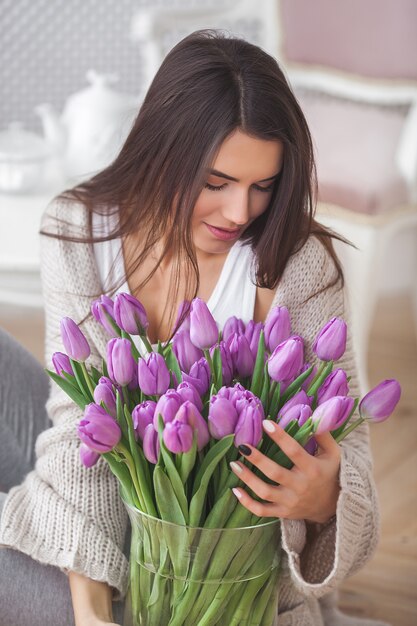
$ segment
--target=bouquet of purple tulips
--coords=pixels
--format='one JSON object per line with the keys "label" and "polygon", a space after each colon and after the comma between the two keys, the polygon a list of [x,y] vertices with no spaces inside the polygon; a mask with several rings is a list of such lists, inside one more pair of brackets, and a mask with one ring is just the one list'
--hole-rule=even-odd
{"label": "bouquet of purple tulips", "polygon": [[[217,624],[273,625],[277,611],[279,568],[279,521],[255,516],[238,502],[232,491],[241,484],[237,475],[228,469],[231,461],[245,461],[238,447],[250,443],[279,464],[290,469],[292,462],[268,437],[263,437],[262,420],[274,420],[313,455],[316,450],[315,434],[330,431],[338,443],[365,420],[382,421],[392,413],[401,394],[397,380],[384,380],[361,400],[349,397],[349,381],[344,369],[332,367],[345,351],[347,328],[343,319],[332,318],[319,333],[313,347],[320,365],[305,364],[303,338],[291,334],[291,323],[287,308],[275,306],[264,324],[230,317],[221,332],[205,303],[198,298],[183,304],[178,315],[184,320],[171,341],[151,346],[147,334],[148,321],[143,305],[129,294],[120,293],[113,300],[104,295],[92,304],[92,314],[111,337],[101,369],[85,366],[91,351],[86,338],[71,318],[61,320],[61,334],[66,353],[53,354],[54,371],[47,372],[85,413],[77,425],[82,463],[91,468],[102,456],[120,482],[120,492],[132,524],[129,600],[130,612],[125,624],[213,626]],[[359,417],[353,418],[359,402]]]}

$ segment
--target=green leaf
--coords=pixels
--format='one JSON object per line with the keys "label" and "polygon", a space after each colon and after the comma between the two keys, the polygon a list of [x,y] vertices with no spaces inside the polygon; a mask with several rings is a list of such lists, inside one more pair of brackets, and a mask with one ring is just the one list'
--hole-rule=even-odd
{"label": "green leaf", "polygon": [[119,425],[125,438],[129,441],[128,427],[126,423],[123,406],[122,397],[120,392],[116,389],[116,418]]}
{"label": "green leaf", "polygon": [[91,368],[90,375],[94,383],[94,386],[97,386],[99,380],[103,375],[98,369],[93,366],[91,366]]}
{"label": "green leaf", "polygon": [[258,345],[257,357],[256,358],[254,370],[252,377],[252,383],[250,389],[254,394],[260,397],[262,390],[263,382],[264,362],[265,348],[264,331],[261,329]]}
{"label": "green leaf", "polygon": [[175,375],[178,381],[178,385],[182,380],[182,376],[181,369],[179,365],[178,361],[172,349],[172,344],[170,344],[168,349],[163,356],[165,357],[165,361],[169,370],[171,370]]}
{"label": "green leaf", "polygon": [[132,455],[139,484],[142,492],[142,496],[147,508],[146,512],[150,515],[156,515],[156,512],[151,491],[151,480],[148,465],[142,451],[139,447],[135,439],[135,438],[131,414],[125,404],[124,409],[124,414],[127,426],[128,432],[129,447]]}
{"label": "green leaf", "polygon": [[294,395],[299,391],[302,385],[307,379],[310,375],[312,371],[314,366],[313,365],[304,372],[293,381],[288,387],[283,394],[281,398],[281,407]]}
{"label": "green leaf", "polygon": [[167,474],[171,483],[178,502],[181,508],[184,519],[188,521],[188,504],[183,484],[179,473],[172,458],[170,451],[167,449],[163,439],[163,434],[164,424],[162,416],[158,415],[158,432],[160,444],[160,453],[162,455]]}
{"label": "green leaf", "polygon": [[153,478],[155,495],[158,508],[162,520],[181,525],[186,525],[186,520],[173,488],[171,481],[163,469],[157,465],[154,470]]}
{"label": "green leaf", "polygon": [[56,373],[46,369],[47,374],[55,381],[58,385],[80,408],[84,410],[86,405],[92,401],[85,398],[83,394],[70,382],[62,378]]}
{"label": "green leaf", "polygon": [[216,347],[213,352],[213,361],[214,381],[215,385],[219,390],[222,386],[223,380],[221,353],[219,347]]}
{"label": "green leaf", "polygon": [[74,360],[70,358],[70,362],[76,379],[79,387],[85,397],[88,398],[88,402],[93,402],[94,399],[89,389],[84,376],[81,366],[81,364]]}
{"label": "green leaf", "polygon": [[103,376],[108,377],[109,377],[107,365],[105,360],[103,358],[102,360],[102,368]]}
{"label": "green leaf", "polygon": [[115,475],[119,482],[123,491],[123,496],[127,503],[137,507],[137,500],[131,498],[131,491],[133,484],[129,471],[123,460],[112,452],[107,453],[103,453],[102,455],[108,464],[112,473]]}
{"label": "green leaf", "polygon": [[333,360],[328,362],[323,362],[317,375],[315,380],[312,382],[307,391],[307,395],[315,395],[321,385],[327,377],[331,372],[333,368]]}
{"label": "green leaf", "polygon": [[265,364],[264,369],[264,378],[261,392],[260,397],[266,415],[268,413],[269,405],[270,380],[267,369],[267,364]]}
{"label": "green leaf", "polygon": [[271,397],[269,408],[269,413],[273,419],[275,419],[277,415],[280,402],[280,387],[281,387],[280,383],[278,383],[275,388],[273,392],[272,399]]}
{"label": "green leaf", "polygon": [[191,448],[189,451],[182,454],[180,463],[179,472],[183,485],[185,486],[189,476],[195,465],[196,458],[197,454],[197,432],[195,429],[193,432],[193,443]]}
{"label": "green leaf", "polygon": [[211,477],[217,465],[233,444],[234,435],[228,435],[216,443],[209,451],[206,455],[196,477],[193,488],[193,494],[190,505],[190,525],[195,527],[199,525],[208,486]]}

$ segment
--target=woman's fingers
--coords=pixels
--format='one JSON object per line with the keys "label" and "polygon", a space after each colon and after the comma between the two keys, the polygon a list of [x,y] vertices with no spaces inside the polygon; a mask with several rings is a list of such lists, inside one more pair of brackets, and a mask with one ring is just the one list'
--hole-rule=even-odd
{"label": "woman's fingers", "polygon": [[[239,451],[268,478],[276,483],[289,487],[293,486],[295,481],[293,474],[287,469],[279,465],[252,446],[245,445],[239,447]],[[245,482],[252,488],[248,481],[250,479],[253,485],[258,481],[263,483],[263,481],[254,475],[249,468],[240,463],[234,463],[232,466],[233,471]]]}
{"label": "woman's fingers", "polygon": [[278,424],[271,420],[263,420],[263,426],[264,430],[268,435],[293,463],[297,467],[302,471],[307,472],[311,469],[312,461],[314,462],[314,458],[296,441],[281,428]]}
{"label": "woman's fingers", "polygon": [[320,449],[319,453],[327,453],[333,456],[340,456],[340,447],[333,437],[330,432],[325,432],[319,435],[315,435],[315,438],[318,444]]}
{"label": "woman's fingers", "polygon": [[254,514],[260,517],[284,517],[280,512],[280,506],[275,503],[263,502],[259,502],[250,497],[243,489],[237,488],[231,489],[241,504]]}

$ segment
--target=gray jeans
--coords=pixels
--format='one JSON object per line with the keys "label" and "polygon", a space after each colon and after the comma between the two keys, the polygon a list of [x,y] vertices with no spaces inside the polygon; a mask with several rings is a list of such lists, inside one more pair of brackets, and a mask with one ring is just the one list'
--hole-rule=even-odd
{"label": "gray jeans", "polygon": [[[38,434],[50,426],[45,408],[49,387],[48,378],[40,364],[19,344],[0,328],[0,514],[9,489],[15,485],[20,484],[28,472],[33,468],[35,460],[34,444]],[[21,552],[6,548],[0,548],[0,626],[74,626],[71,596],[67,576],[57,568],[41,564]],[[122,624],[123,603],[114,603],[113,608],[115,621]]]}

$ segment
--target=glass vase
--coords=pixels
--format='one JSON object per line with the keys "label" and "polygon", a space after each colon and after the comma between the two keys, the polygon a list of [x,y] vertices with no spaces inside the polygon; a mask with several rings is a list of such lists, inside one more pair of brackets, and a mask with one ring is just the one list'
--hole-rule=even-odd
{"label": "glass vase", "polygon": [[279,590],[280,520],[275,519],[248,527],[215,529],[178,525],[147,515],[125,503],[131,523],[130,575],[128,592],[125,600],[124,626],[221,626],[273,626],[276,622]]}

